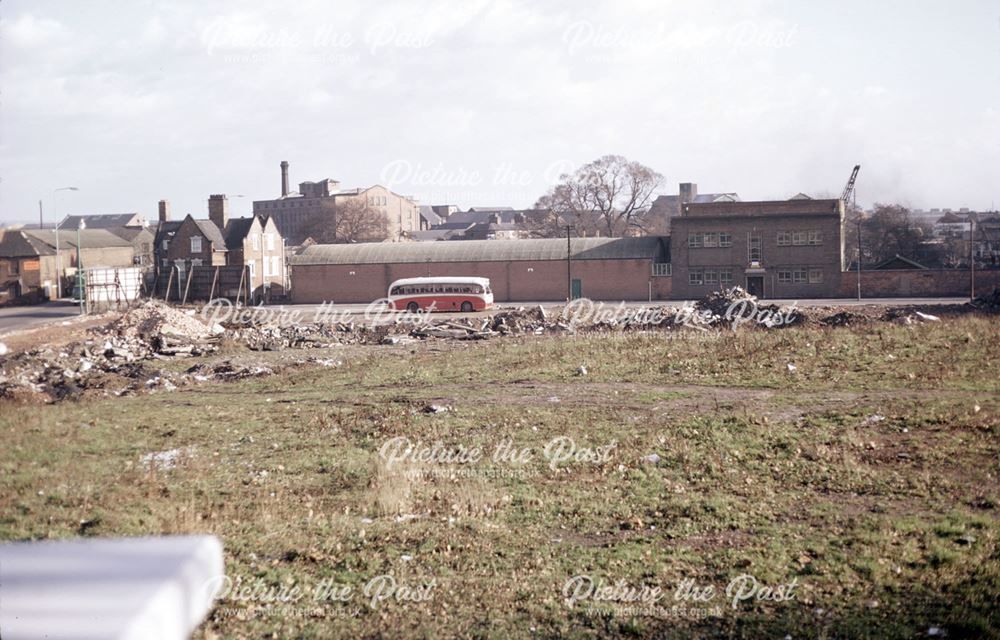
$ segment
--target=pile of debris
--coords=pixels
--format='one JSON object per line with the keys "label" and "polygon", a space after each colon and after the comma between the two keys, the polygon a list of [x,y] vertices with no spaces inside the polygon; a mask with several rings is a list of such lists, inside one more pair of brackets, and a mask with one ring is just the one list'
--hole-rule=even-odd
{"label": "pile of debris", "polygon": [[771,328],[781,328],[800,324],[807,319],[799,310],[771,304],[761,304],[757,298],[738,285],[731,288],[713,292],[695,302],[694,306],[696,310],[701,312],[699,321],[708,326],[715,327],[752,326]]}
{"label": "pile of debris", "polygon": [[972,306],[980,310],[992,312],[1000,312],[1000,287],[996,287],[990,294],[983,294],[975,298],[972,302]]}
{"label": "pile of debris", "polygon": [[94,334],[113,344],[115,348],[136,357],[191,355],[196,356],[216,350],[224,329],[220,326],[209,327],[198,319],[193,312],[184,312],[160,302],[148,299],[140,305],[129,310],[107,325],[93,330]]}
{"label": "pile of debris", "polygon": [[117,396],[160,387],[170,390],[185,382],[175,374],[161,370],[150,363],[156,359],[180,356],[197,356],[217,350],[222,327],[210,328],[192,315],[156,301],[147,301],[122,314],[106,325],[90,330],[90,337],[58,347],[39,347],[0,358],[0,398],[39,396],[54,401],[77,396],[89,390],[100,390]]}

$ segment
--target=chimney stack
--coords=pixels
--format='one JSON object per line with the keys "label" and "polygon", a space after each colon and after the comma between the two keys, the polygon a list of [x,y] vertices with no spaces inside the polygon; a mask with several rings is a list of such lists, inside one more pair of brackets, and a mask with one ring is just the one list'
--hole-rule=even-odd
{"label": "chimney stack", "polygon": [[280,163],[281,171],[281,196],[284,197],[288,196],[289,190],[289,178],[288,171],[289,165],[288,161],[283,161]]}
{"label": "chimney stack", "polygon": [[697,184],[693,183],[679,183],[679,198],[682,203],[689,203],[694,201],[697,197],[698,193],[697,188]]}
{"label": "chimney stack", "polygon": [[209,219],[222,231],[224,231],[229,218],[228,200],[225,194],[214,194],[210,196],[208,203],[209,213]]}
{"label": "chimney stack", "polygon": [[166,222],[170,220],[170,204],[168,200],[160,200],[158,204],[158,218],[160,223]]}

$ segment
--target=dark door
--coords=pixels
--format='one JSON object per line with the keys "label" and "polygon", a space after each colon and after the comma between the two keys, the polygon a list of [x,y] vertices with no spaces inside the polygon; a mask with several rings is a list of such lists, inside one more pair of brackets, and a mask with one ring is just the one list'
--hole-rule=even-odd
{"label": "dark door", "polygon": [[573,279],[571,285],[571,297],[574,299],[582,298],[582,281],[579,279]]}
{"label": "dark door", "polygon": [[759,298],[762,298],[764,293],[764,281],[763,276],[747,276],[747,290],[750,294]]}

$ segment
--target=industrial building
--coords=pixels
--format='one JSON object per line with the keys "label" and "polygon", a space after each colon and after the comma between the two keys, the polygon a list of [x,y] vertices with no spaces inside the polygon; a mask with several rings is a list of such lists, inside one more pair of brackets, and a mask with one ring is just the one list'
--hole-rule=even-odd
{"label": "industrial building", "polygon": [[406,243],[371,243],[310,246],[290,258],[293,303],[362,303],[385,297],[391,282],[400,278],[430,276],[478,276],[490,278],[496,302],[552,300],[564,300],[570,295],[595,299],[655,300],[668,298],[670,294],[670,250],[666,237],[643,237],[639,238],[577,238],[571,239],[475,240],[458,242]]}

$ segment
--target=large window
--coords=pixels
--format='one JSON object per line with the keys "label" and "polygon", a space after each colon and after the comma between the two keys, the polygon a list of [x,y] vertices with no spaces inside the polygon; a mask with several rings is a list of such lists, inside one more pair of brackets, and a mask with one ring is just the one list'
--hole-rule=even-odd
{"label": "large window", "polygon": [[660,277],[671,276],[671,263],[654,263],[652,266],[652,276],[656,277]]}
{"label": "large window", "polygon": [[822,245],[822,232],[818,230],[808,230],[806,231],[778,231],[776,239],[778,246],[791,246]]}
{"label": "large window", "polygon": [[783,268],[777,271],[777,280],[779,284],[821,284],[823,281],[823,274],[821,269],[809,269],[802,267]]}
{"label": "large window", "polygon": [[696,232],[688,234],[688,246],[694,248],[703,247],[707,248],[724,247],[732,247],[732,235],[728,232]]}
{"label": "large window", "polygon": [[731,285],[733,281],[733,268],[698,268],[689,271],[689,285]]}
{"label": "large window", "polygon": [[750,233],[748,245],[748,257],[750,262],[760,262],[762,258],[762,240],[760,232],[755,231]]}
{"label": "large window", "polygon": [[199,236],[192,236],[190,239],[192,253],[201,253],[202,249],[202,238]]}

